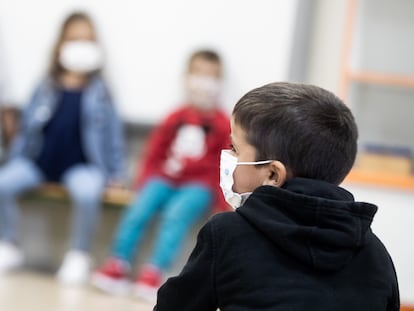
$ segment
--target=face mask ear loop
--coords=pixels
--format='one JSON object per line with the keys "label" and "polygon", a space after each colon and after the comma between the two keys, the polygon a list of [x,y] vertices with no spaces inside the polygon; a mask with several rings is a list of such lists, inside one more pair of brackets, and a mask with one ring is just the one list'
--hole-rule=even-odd
{"label": "face mask ear loop", "polygon": [[272,162],[274,160],[263,160],[265,161],[260,161],[244,162],[237,162],[237,165],[257,165],[268,164]]}

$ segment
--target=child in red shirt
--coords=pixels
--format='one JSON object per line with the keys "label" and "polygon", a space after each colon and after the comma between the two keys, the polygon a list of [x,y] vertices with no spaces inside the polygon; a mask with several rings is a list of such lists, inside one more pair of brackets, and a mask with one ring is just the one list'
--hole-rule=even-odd
{"label": "child in red shirt", "polygon": [[114,239],[111,255],[104,264],[94,275],[92,281],[93,285],[108,292],[114,293],[126,291],[129,287],[130,263],[134,255],[137,242],[143,237],[146,225],[155,214],[161,213],[162,217],[154,249],[147,264],[141,269],[134,287],[135,294],[141,297],[153,300],[162,281],[162,273],[173,261],[181,244],[192,225],[213,205],[221,209],[226,208],[219,185],[219,168],[220,150],[229,145],[229,118],[217,106],[220,88],[221,64],[219,56],[214,51],[202,50],[194,53],[190,58],[186,80],[187,103],[167,117],[155,130],[150,137],[143,163],[143,169],[137,181],[139,192],[122,219]]}

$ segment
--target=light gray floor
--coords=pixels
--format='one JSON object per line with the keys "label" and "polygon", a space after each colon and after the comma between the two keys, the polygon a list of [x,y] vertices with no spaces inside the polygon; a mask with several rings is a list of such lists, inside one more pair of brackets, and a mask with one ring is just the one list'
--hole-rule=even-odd
{"label": "light gray floor", "polygon": [[[131,297],[111,297],[86,286],[78,288],[64,288],[53,278],[68,247],[68,233],[71,209],[69,203],[46,200],[34,200],[25,198],[21,201],[22,224],[21,222],[22,246],[25,256],[25,265],[21,271],[6,275],[0,275],[0,310],[20,311],[33,310],[37,311],[84,310],[134,310],[139,311],[152,310],[152,306],[144,302]],[[111,238],[123,209],[119,207],[107,206],[102,208],[102,214],[99,228],[93,250],[94,265],[98,266],[108,254]],[[166,277],[177,274],[182,268],[195,244],[197,232],[206,220],[204,217],[190,232],[181,250],[177,260],[165,276]],[[150,252],[156,231],[156,220],[150,225],[146,236],[140,248],[135,265],[135,271],[144,262]]]}
{"label": "light gray floor", "polygon": [[44,274],[25,271],[27,272],[18,272],[7,275],[0,275],[0,310],[21,311],[72,311],[95,310],[104,311],[108,310],[139,311],[147,311],[152,310],[153,305],[132,297],[119,297],[109,296],[88,287],[64,287],[59,285],[51,275]]}

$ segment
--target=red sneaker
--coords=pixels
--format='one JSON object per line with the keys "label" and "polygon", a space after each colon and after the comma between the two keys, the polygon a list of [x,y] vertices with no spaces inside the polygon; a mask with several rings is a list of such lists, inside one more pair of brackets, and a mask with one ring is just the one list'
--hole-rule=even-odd
{"label": "red sneaker", "polygon": [[91,280],[91,284],[95,287],[105,292],[113,294],[127,294],[130,288],[129,276],[131,271],[130,264],[126,261],[116,258],[110,256],[105,262],[97,271],[93,273]]}
{"label": "red sneaker", "polygon": [[157,267],[153,265],[145,265],[142,269],[136,280],[134,287],[134,295],[147,301],[152,302],[156,302],[157,292],[162,283],[162,274],[161,270]]}

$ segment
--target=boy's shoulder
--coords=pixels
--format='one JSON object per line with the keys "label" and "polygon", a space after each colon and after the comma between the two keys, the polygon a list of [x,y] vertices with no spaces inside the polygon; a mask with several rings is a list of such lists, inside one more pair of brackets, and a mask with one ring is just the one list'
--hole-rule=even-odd
{"label": "boy's shoulder", "polygon": [[200,122],[214,124],[222,126],[226,128],[226,129],[230,127],[229,124],[230,120],[226,113],[221,110],[217,109],[207,112],[201,111],[189,105],[184,104],[171,111],[166,115],[165,120],[167,122],[172,122],[178,120],[181,122],[199,123]]}
{"label": "boy's shoulder", "polygon": [[175,108],[167,113],[165,119],[167,120],[181,118],[181,119],[190,118],[198,114],[192,107],[186,104],[183,104]]}
{"label": "boy's shoulder", "polygon": [[188,109],[188,107],[184,105],[181,105],[171,110],[166,114],[166,118],[169,118],[173,116],[178,115],[185,113],[187,113]]}
{"label": "boy's shoulder", "polygon": [[240,221],[241,219],[240,215],[234,211],[226,211],[224,212],[216,213],[209,218],[209,222],[212,223],[219,225],[224,225],[228,223],[229,222]]}
{"label": "boy's shoulder", "polygon": [[216,111],[217,119],[219,119],[224,122],[227,122],[226,125],[230,123],[230,119],[227,113],[220,109],[217,109]]}
{"label": "boy's shoulder", "polygon": [[216,233],[220,236],[224,235],[228,237],[234,234],[238,235],[241,231],[249,230],[246,221],[243,216],[238,213],[234,211],[230,211],[226,212],[221,212],[211,216],[207,224]]}

